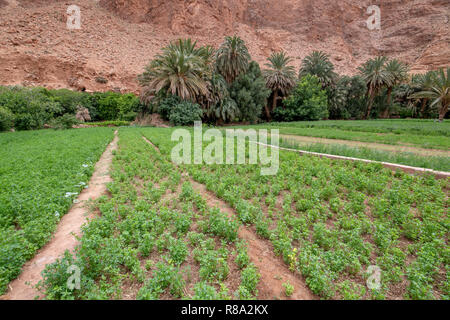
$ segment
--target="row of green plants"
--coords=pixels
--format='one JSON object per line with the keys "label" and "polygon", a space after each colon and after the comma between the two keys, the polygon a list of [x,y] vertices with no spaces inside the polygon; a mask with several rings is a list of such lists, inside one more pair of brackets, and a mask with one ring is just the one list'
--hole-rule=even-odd
{"label": "row of green plants", "polygon": [[[407,146],[411,146],[420,148],[431,149],[449,150],[450,146],[450,141],[446,135],[427,135],[423,134],[419,131],[416,133],[378,133],[370,131],[364,131],[364,129],[354,131],[346,128],[342,129],[327,126],[311,127],[306,127],[297,121],[295,126],[288,126],[287,123],[278,123],[278,125],[270,125],[264,124],[244,126],[235,126],[236,128],[249,129],[278,129],[280,134],[295,136],[302,136],[323,138],[365,142]],[[448,127],[447,122],[441,125],[437,126],[439,129]],[[368,121],[359,121],[364,124]]]}
{"label": "row of green plants", "polygon": [[[0,86],[0,131],[6,131],[11,129],[20,130],[42,129],[46,127],[63,128],[70,128],[80,122],[121,120],[124,121],[133,121],[136,117],[137,113],[143,108],[138,97],[132,94],[122,94],[113,92],[97,93],[78,92],[65,89],[53,90],[37,87],[32,88],[15,86],[9,87]],[[76,114],[81,110],[86,110],[80,116]]]}
{"label": "row of green plants", "polygon": [[10,281],[18,276],[24,263],[34,256],[35,252],[49,241],[59,221],[71,206],[79,193],[86,187],[95,165],[106,146],[113,139],[113,129],[105,128],[93,128],[74,131],[42,131],[7,133],[0,135],[0,187],[0,295],[5,292]]}
{"label": "row of green plants", "polygon": [[[386,169],[380,165],[327,159],[310,156],[300,156],[296,153],[280,151],[280,169],[276,176],[260,176],[260,165],[184,165],[192,177],[234,208],[240,221],[254,229],[260,237],[271,241],[276,254],[280,255],[292,271],[302,274],[312,292],[325,299],[448,299],[450,295],[450,252],[448,244],[449,224],[448,209],[448,197],[449,179],[436,180],[433,175],[411,175]],[[168,158],[173,145],[169,138],[171,129],[145,129],[145,134]],[[378,266],[381,270],[380,288],[369,289],[366,283],[372,275],[369,266]]]}
{"label": "row of green plants", "polygon": [[433,169],[433,170],[450,172],[450,165],[449,158],[445,156],[419,155],[411,152],[393,152],[365,147],[355,147],[337,144],[311,143],[309,144],[299,143],[292,139],[286,138],[288,139],[282,138],[280,142],[280,146],[287,148],[333,155],[338,155],[342,156],[386,162],[411,166],[415,167]]}
{"label": "row of green plants", "polygon": [[376,120],[360,121],[354,121],[350,120],[346,121],[337,120],[317,121],[308,121],[284,123],[273,122],[264,126],[270,127],[297,128],[312,129],[330,129],[354,132],[382,134],[397,134],[395,135],[405,134],[427,136],[439,136],[446,137],[450,136],[450,123],[446,122],[436,126],[435,120],[415,119],[391,119],[387,120],[381,119]]}
{"label": "row of green plants", "polygon": [[291,64],[293,59],[284,52],[276,52],[271,55],[262,71],[257,62],[252,60],[245,42],[237,36],[226,38],[217,50],[210,46],[198,46],[190,39],[181,39],[171,43],[146,66],[144,73],[138,77],[142,86],[142,101],[175,125],[186,125],[198,120],[220,124],[234,121],[255,122],[264,120],[289,121],[329,119],[349,119],[388,118],[392,115],[400,117],[434,117],[438,115],[440,120],[444,119],[450,103],[450,78],[449,69],[429,72],[410,76],[408,66],[397,59],[378,57],[369,60],[360,67],[357,76],[343,76],[336,73],[333,64],[325,53],[316,51],[305,57],[298,72]]}
{"label": "row of green plants", "polygon": [[[120,128],[119,133],[119,148],[115,153],[111,175],[114,180],[107,186],[110,194],[99,199],[92,207],[100,214],[84,227],[80,243],[73,255],[68,253],[54,264],[48,265],[38,286],[47,299],[120,299],[126,296],[142,300],[167,299],[254,299],[258,294],[257,288],[260,276],[248,257],[247,244],[239,240],[237,233],[240,223],[216,208],[209,207],[201,195],[194,190],[190,182],[184,180],[180,171],[142,139],[142,134],[138,128]],[[71,274],[67,272],[73,264],[81,270],[81,288],[73,290],[66,284]]]}

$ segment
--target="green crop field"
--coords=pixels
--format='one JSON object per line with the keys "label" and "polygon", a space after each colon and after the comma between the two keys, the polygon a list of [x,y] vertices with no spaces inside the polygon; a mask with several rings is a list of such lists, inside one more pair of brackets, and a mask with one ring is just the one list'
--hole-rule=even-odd
{"label": "green crop field", "polygon": [[[437,179],[431,175],[413,175],[387,169],[380,165],[299,155],[295,152],[279,151],[280,166],[276,176],[260,175],[260,165],[186,164],[175,165],[171,160],[171,153],[176,142],[170,141],[174,128],[118,128],[118,150],[114,151],[110,174],[113,181],[107,185],[109,192],[94,202],[91,209],[98,215],[86,225],[75,254],[67,253],[56,262],[47,266],[37,287],[48,299],[252,299],[266,298],[260,268],[271,261],[254,261],[248,240],[238,231],[245,227],[253,236],[249,240],[267,244],[271,252],[297,280],[304,281],[310,294],[322,299],[450,299],[450,250],[448,244],[450,222],[448,214],[450,179]],[[113,137],[113,128],[90,128],[62,131],[39,131],[1,134],[0,195],[0,271],[2,290],[19,274],[23,264],[50,239],[60,219],[67,211],[92,174],[94,165]],[[283,299],[295,293],[300,287],[274,274],[272,281],[282,282],[284,295],[271,298]],[[69,268],[75,264],[81,271],[80,289],[68,288]],[[381,277],[380,287],[370,288],[367,283],[373,275],[373,267],[379,268]],[[209,202],[212,197],[229,205],[232,214]],[[402,130],[412,130],[411,121]]]}
{"label": "green crop field", "polygon": [[[237,234],[238,225],[245,225],[262,241],[266,241],[296,277],[303,277],[310,291],[322,299],[448,299],[450,293],[448,192],[450,185],[448,179],[437,180],[432,176],[411,175],[386,169],[380,165],[318,158],[280,151],[280,170],[276,176],[261,176],[259,165],[172,165],[169,155],[175,143],[170,141],[172,129],[150,128],[120,128],[119,133],[119,149],[114,157],[112,175],[114,181],[109,185],[110,197],[102,197],[97,205],[101,215],[86,227],[77,253],[74,257],[67,255],[56,263],[47,267],[40,289],[51,299],[119,299],[125,296],[140,299],[245,299],[258,298],[258,269],[249,260],[246,243]],[[234,209],[235,215],[231,217],[205,203],[205,194],[195,191],[187,174]],[[81,290],[71,291],[65,286],[67,265],[77,264],[83,273]],[[370,265],[381,268],[381,288],[369,289],[366,284],[370,274]],[[285,282],[286,295],[298,289]],[[159,152],[143,140],[143,136],[156,145]]]}
{"label": "green crop field", "polygon": [[450,150],[450,122],[439,123],[432,120],[382,120],[360,121],[336,121],[327,121],[280,123],[265,124],[253,126],[245,126],[242,128],[258,128],[279,129],[281,134],[347,140],[376,143],[411,146],[432,149]]}
{"label": "green crop field", "polygon": [[59,221],[69,208],[79,192],[86,186],[95,164],[107,145],[113,139],[113,129],[105,128],[95,128],[65,131],[36,131],[0,134],[0,289],[0,293],[4,292],[9,281],[18,276],[22,266],[40,248],[49,240]]}
{"label": "green crop field", "polygon": [[[328,154],[345,156],[431,169],[439,171],[450,171],[450,126],[448,122],[438,123],[431,120],[382,120],[360,121],[335,121],[329,121],[276,123],[246,126],[238,126],[233,128],[252,129],[278,129],[280,134],[280,145],[284,147]],[[320,138],[328,139],[325,144]]]}

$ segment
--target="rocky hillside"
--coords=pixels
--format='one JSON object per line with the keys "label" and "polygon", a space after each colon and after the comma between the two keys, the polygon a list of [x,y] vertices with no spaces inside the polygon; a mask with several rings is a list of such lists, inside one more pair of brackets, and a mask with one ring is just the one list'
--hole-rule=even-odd
{"label": "rocky hillside", "polygon": [[[409,63],[415,72],[428,70],[450,65],[450,0],[277,0],[65,0],[0,0],[0,84],[44,85],[53,88],[69,87],[74,89],[140,91],[135,76],[142,72],[144,65],[169,41],[182,37],[192,37],[202,44],[211,44],[218,46],[226,35],[239,34],[247,43],[253,58],[262,64],[272,51],[284,50],[294,57],[296,68],[300,65],[302,59],[313,50],[322,50],[328,53],[339,72],[347,74],[354,73],[359,64],[376,55],[385,55],[398,58]],[[81,30],[68,30],[66,26],[67,16],[66,9],[74,3],[81,8]],[[370,15],[365,11],[371,5],[378,5],[381,9],[381,30],[368,30],[366,22]]]}

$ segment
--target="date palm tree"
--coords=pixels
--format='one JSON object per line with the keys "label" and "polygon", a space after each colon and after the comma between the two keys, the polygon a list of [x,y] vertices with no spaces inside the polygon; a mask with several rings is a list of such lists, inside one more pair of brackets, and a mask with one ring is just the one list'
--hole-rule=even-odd
{"label": "date palm tree", "polygon": [[391,74],[386,70],[385,66],[387,61],[386,57],[382,56],[371,59],[358,68],[362,77],[366,83],[367,89],[368,104],[365,119],[368,119],[371,113],[375,97],[376,97],[383,87],[388,86],[392,81]]}
{"label": "date palm tree", "polygon": [[235,78],[248,69],[250,59],[251,59],[250,55],[244,41],[240,37],[236,36],[231,37],[227,36],[222,44],[216,53],[216,68],[218,72],[222,75],[229,84],[233,82]]}
{"label": "date palm tree", "polygon": [[[432,85],[435,77],[437,75],[435,71],[428,71],[428,72],[424,74],[420,74],[413,77],[411,82],[414,89],[415,93],[429,89]],[[419,99],[421,100],[421,104],[420,113],[422,117],[425,113],[426,108],[430,99],[426,97],[418,97],[412,99]],[[413,94],[412,92],[411,97]]]}
{"label": "date palm tree", "polygon": [[173,42],[163,49],[161,54],[158,54],[145,68],[144,73],[139,76],[139,80],[145,91],[157,93],[162,90],[164,90],[185,100],[196,101],[197,97],[208,93],[207,84],[204,78],[211,74],[211,68],[213,52],[210,47],[204,47],[196,48],[196,43],[188,39]]}
{"label": "date palm tree", "polygon": [[325,53],[321,51],[313,51],[310,55],[306,56],[303,60],[300,69],[299,78],[309,74],[316,76],[320,81],[323,88],[324,88],[330,85],[334,82],[336,75],[334,71],[334,67],[333,63],[329,60],[329,56]]}
{"label": "date palm tree", "polygon": [[447,68],[446,73],[442,67],[431,80],[431,84],[428,88],[424,88],[424,90],[420,92],[416,93],[411,96],[414,98],[427,98],[432,100],[431,106],[438,106],[439,110],[439,121],[442,122],[448,110],[450,103],[450,68]]}
{"label": "date palm tree", "polygon": [[276,107],[277,101],[279,95],[286,96],[291,90],[295,86],[296,80],[296,76],[294,67],[288,64],[293,61],[291,57],[287,56],[285,52],[278,52],[272,54],[268,59],[269,62],[264,65],[269,69],[263,70],[263,75],[265,79],[267,88],[272,89],[273,99],[271,109],[266,105],[265,109],[267,118],[269,121],[271,118],[271,114]]}
{"label": "date palm tree", "polygon": [[389,74],[390,80],[387,84],[387,104],[382,116],[384,118],[388,118],[390,114],[390,108],[392,101],[392,92],[395,86],[401,83],[407,79],[409,70],[408,66],[404,63],[396,59],[393,59],[386,63],[385,71]]}

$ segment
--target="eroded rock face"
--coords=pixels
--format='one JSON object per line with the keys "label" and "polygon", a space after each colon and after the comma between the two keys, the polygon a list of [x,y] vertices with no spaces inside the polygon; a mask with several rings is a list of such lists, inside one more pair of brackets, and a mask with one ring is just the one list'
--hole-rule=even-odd
{"label": "eroded rock face", "polygon": [[[450,0],[444,0],[276,0],[98,0],[77,0],[77,4],[81,9],[81,30],[68,30],[66,26],[68,1],[58,0],[0,0],[0,84],[13,84],[45,85],[52,88],[71,87],[75,89],[104,90],[139,91],[136,75],[142,72],[144,66],[167,42],[183,37],[195,38],[201,44],[220,45],[225,35],[238,34],[246,41],[253,58],[262,64],[273,51],[284,50],[294,57],[294,66],[299,67],[302,59],[313,50],[323,50],[329,54],[339,73],[350,74],[356,72],[356,67],[374,55],[385,55],[398,58],[410,64],[415,73],[450,65]],[[381,10],[381,30],[368,30],[366,22],[370,15],[365,11],[371,5],[378,5]],[[99,78],[107,80],[98,83]]]}

